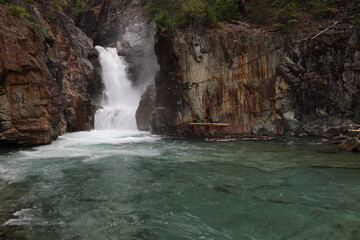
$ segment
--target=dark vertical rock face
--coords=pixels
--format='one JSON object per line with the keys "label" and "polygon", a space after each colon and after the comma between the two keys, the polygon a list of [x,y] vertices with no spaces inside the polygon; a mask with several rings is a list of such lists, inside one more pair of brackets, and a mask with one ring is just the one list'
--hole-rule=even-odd
{"label": "dark vertical rock face", "polygon": [[121,0],[105,0],[101,1],[85,0],[84,2],[87,7],[87,10],[79,13],[78,16],[74,16],[76,25],[89,37],[94,40],[95,44],[106,45],[110,45],[117,41],[117,38],[119,30],[119,23],[122,19],[121,20],[122,16],[129,5],[133,1]]}
{"label": "dark vertical rock face", "polygon": [[280,91],[282,95],[286,97],[287,106],[283,103],[278,104],[281,112],[282,112],[285,120],[287,129],[293,132],[301,132],[313,136],[320,136],[331,137],[339,134],[347,130],[352,125],[360,123],[360,73],[359,69],[360,63],[360,33],[359,26],[351,31],[332,32],[324,34],[313,40],[304,40],[290,47],[285,53],[285,57],[278,68],[278,80],[287,87],[282,88],[286,91]]}
{"label": "dark vertical rock face", "polygon": [[[152,131],[159,134],[172,135],[216,135],[245,133],[260,134],[279,134],[290,133],[330,137],[339,134],[351,124],[359,123],[360,94],[359,51],[359,28],[329,31],[312,40],[300,34],[287,36],[266,32],[262,30],[231,26],[224,29],[207,31],[203,33],[178,33],[172,36],[160,33],[156,46],[156,52],[161,69],[156,78],[156,109],[151,115]],[[190,126],[189,122],[213,122],[230,123],[229,127],[208,127]]]}
{"label": "dark vertical rock face", "polygon": [[58,136],[66,132],[90,129],[93,125],[93,117],[95,106],[88,92],[96,88],[99,78],[91,62],[96,63],[97,54],[93,51],[92,41],[74,25],[73,21],[61,12],[57,12],[56,21],[48,22],[43,16],[43,10],[32,5],[32,12],[41,26],[42,32],[29,29],[27,22],[9,15],[5,6],[0,5],[0,132],[0,143],[27,145],[44,144],[49,143]]}
{"label": "dark vertical rock face", "polygon": [[156,93],[155,89],[155,85],[156,84],[152,83],[147,88],[141,97],[141,98],[138,109],[137,108],[136,114],[137,126],[139,130],[145,131],[149,131],[150,129],[150,119],[149,117],[151,114],[155,109]]}
{"label": "dark vertical rock face", "polygon": [[[183,100],[182,94],[180,74],[180,65],[178,61],[178,57],[175,52],[173,46],[174,43],[170,37],[166,35],[158,37],[155,50],[158,57],[158,61],[160,66],[160,70],[155,77],[156,94],[155,109],[148,118],[150,118],[151,132],[159,134],[173,134],[173,131],[177,131],[177,129],[172,127],[177,125],[177,113],[181,111],[181,110],[177,108],[177,101]],[[140,108],[142,107],[140,102]]]}
{"label": "dark vertical rock face", "polygon": [[[156,46],[156,50],[161,68],[156,80],[157,102],[157,109],[152,115],[152,128],[155,133],[175,135],[204,135],[237,134],[246,132],[261,133],[283,133],[281,118],[276,111],[275,92],[275,79],[276,67],[280,62],[282,53],[279,49],[285,44],[282,38],[267,37],[255,32],[239,31],[234,29],[208,31],[203,34],[192,33],[178,34],[174,38],[160,35]],[[189,126],[188,122],[207,122],[230,123],[230,127],[209,127]]]}
{"label": "dark vertical rock face", "polygon": [[147,78],[154,78],[154,75],[158,68],[154,48],[154,37],[156,30],[155,24],[150,21],[142,7],[140,1],[136,0],[127,1],[109,0],[99,2],[93,1],[88,1],[89,9],[77,17],[77,25],[86,33],[94,39],[95,44],[107,47],[113,47],[117,48],[119,55],[124,57],[128,65],[128,73],[131,80],[139,87],[141,91],[144,91],[149,82]]}

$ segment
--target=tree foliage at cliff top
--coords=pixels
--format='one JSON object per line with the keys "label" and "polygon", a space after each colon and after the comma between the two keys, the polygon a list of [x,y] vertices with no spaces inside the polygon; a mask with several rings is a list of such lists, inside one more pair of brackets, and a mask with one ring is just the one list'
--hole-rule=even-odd
{"label": "tree foliage at cliff top", "polygon": [[35,0],[37,1],[29,0],[0,0],[0,4],[7,4],[10,11],[12,15],[18,16],[21,18],[25,18],[21,16],[21,11],[23,11],[31,5],[36,4],[44,6],[47,12],[46,16],[50,19],[55,19],[55,10],[60,9],[66,11],[71,17],[75,18],[79,12],[86,10],[87,4],[87,0]]}
{"label": "tree foliage at cliff top", "polygon": [[[217,27],[218,23],[247,17],[248,21],[259,24],[274,24],[286,26],[295,24],[302,21],[302,13],[306,13],[311,14],[314,18],[319,20],[324,19],[334,19],[337,15],[342,7],[356,13],[359,4],[356,4],[357,0],[244,0],[246,1],[238,0],[145,0],[145,8],[150,14],[155,21],[159,30],[164,31],[170,30],[171,31],[188,27]],[[246,6],[241,6],[243,4]]]}
{"label": "tree foliage at cliff top", "polygon": [[241,15],[239,9],[237,0],[145,0],[145,9],[148,10],[151,16],[155,21],[159,30],[162,31],[180,29],[186,27],[201,27],[199,26],[215,27],[218,22],[225,21],[232,19],[238,19]]}
{"label": "tree foliage at cliff top", "polygon": [[[274,23],[285,25],[290,25],[304,20],[304,18],[311,16],[312,20],[321,20],[326,19],[339,20],[338,17],[346,18],[350,20],[359,13],[359,5],[360,1],[356,0],[246,0],[249,18],[250,21],[261,24]],[[304,17],[303,13],[308,13]]]}

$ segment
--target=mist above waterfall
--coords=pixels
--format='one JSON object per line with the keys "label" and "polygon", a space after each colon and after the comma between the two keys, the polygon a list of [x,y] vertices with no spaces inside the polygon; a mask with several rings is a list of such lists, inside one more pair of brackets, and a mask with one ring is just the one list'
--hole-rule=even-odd
{"label": "mist above waterfall", "polygon": [[155,43],[155,39],[154,37],[157,31],[155,23],[135,18],[136,19],[130,19],[119,26],[119,37],[116,43],[116,46],[118,53],[124,56],[128,64],[128,70],[132,81],[137,90],[140,94],[144,93],[146,88],[155,78],[155,76],[160,67],[158,64],[154,47]]}
{"label": "mist above waterfall", "polygon": [[149,84],[154,81],[156,73],[161,69],[157,61],[157,57],[155,53],[155,47],[154,49],[155,41],[154,37],[157,31],[154,21],[146,27],[147,31],[147,36],[146,40],[147,41],[143,40],[142,49],[143,55],[138,69],[137,76],[135,82],[136,87],[141,94],[144,92]]}
{"label": "mist above waterfall", "polygon": [[116,48],[104,48],[97,45],[96,49],[99,53],[99,58],[102,69],[102,79],[105,86],[101,103],[103,107],[96,112],[95,117],[95,130],[135,130],[137,129],[136,125],[135,114],[140,98],[140,93],[136,89],[128,78],[126,72],[126,65],[124,59],[118,56]]}
{"label": "mist above waterfall", "polygon": [[144,55],[140,66],[139,72],[136,79],[136,87],[138,91],[142,94],[145,91],[147,86],[153,81],[154,81],[156,73],[157,73],[160,68],[159,64],[158,66],[157,58],[155,53],[154,48],[153,48],[148,51],[146,55]]}

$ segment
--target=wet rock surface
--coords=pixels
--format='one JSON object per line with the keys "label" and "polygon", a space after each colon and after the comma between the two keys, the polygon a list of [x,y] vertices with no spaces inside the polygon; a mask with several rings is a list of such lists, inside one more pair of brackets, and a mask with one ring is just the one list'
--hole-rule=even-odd
{"label": "wet rock surface", "polygon": [[[346,132],[350,124],[359,124],[360,100],[360,73],[355,66],[359,65],[359,28],[344,27],[339,30],[329,31],[314,39],[310,36],[300,33],[286,35],[278,33],[267,32],[262,29],[230,26],[226,28],[201,32],[178,33],[173,35],[159,34],[155,47],[161,69],[156,79],[156,109],[151,115],[152,132],[160,134],[188,136],[199,135],[220,135],[245,133],[270,135],[293,134],[302,136],[333,137]],[[190,126],[190,122],[230,123],[230,127]]]}
{"label": "wet rock surface", "polygon": [[360,134],[358,134],[358,135],[354,137],[350,137],[342,141],[340,145],[338,146],[340,150],[350,151],[359,152],[360,152]]}
{"label": "wet rock surface", "polygon": [[[290,104],[285,105],[285,109],[290,107],[294,114],[294,118],[301,123],[298,130],[305,133],[310,136],[329,137],[333,137],[346,132],[352,124],[358,124],[360,119],[360,75],[359,71],[354,70],[354,66],[360,65],[359,53],[360,33],[359,26],[357,28],[345,31],[335,31],[324,34],[315,39],[306,39],[294,44],[285,51],[286,56],[278,68],[279,75],[278,79],[288,85],[282,93]],[[282,113],[284,106],[280,107]]]}
{"label": "wet rock surface", "polygon": [[151,123],[150,122],[150,117],[152,113],[155,109],[155,101],[156,99],[155,84],[153,83],[148,86],[146,90],[142,96],[140,101],[139,106],[136,112],[136,120],[138,129],[142,131],[149,131]]}
{"label": "wet rock surface", "polygon": [[[169,36],[159,35],[158,41],[156,45],[156,51],[161,69],[156,81],[157,107],[163,107],[161,111],[156,111],[152,119],[152,124],[155,133],[175,135],[215,135],[249,133],[262,134],[266,133],[283,134],[283,127],[281,118],[276,111],[275,93],[277,84],[274,77],[276,73],[276,67],[281,61],[281,53],[280,49],[284,44],[285,39],[256,35],[248,36],[251,32],[226,29],[205,32],[201,35],[197,33],[191,33],[179,34],[173,38]],[[190,122],[230,123],[230,126],[221,127],[209,126],[189,126]]]}
{"label": "wet rock surface", "polygon": [[61,134],[71,131],[86,130],[93,127],[93,115],[96,109],[94,102],[88,92],[98,84],[100,79],[94,66],[91,62],[96,62],[97,55],[92,46],[92,41],[80,29],[76,28],[72,20],[60,11],[56,13],[56,21],[50,22],[45,19],[43,10],[38,5],[31,5],[32,13],[36,18],[36,22],[42,27],[40,32],[30,29],[26,21],[10,15],[4,5],[0,5],[0,50],[0,143],[5,144],[35,145],[49,143]]}
{"label": "wet rock surface", "polygon": [[77,17],[76,23],[83,31],[93,39],[96,45],[100,45],[104,47],[113,47],[117,48],[118,52],[127,62],[127,69],[129,77],[137,87],[140,92],[144,92],[148,84],[153,80],[155,75],[159,68],[157,62],[154,50],[154,36],[156,32],[156,26],[148,17],[142,6],[141,2],[137,0],[125,1],[106,0],[101,2],[92,1],[88,1],[89,9]]}
{"label": "wet rock surface", "polygon": [[[142,9],[139,1],[118,1],[107,0],[100,2],[88,1],[89,9],[76,17],[76,24],[98,44],[116,48],[129,64],[128,69],[129,76],[138,89],[145,92],[136,115],[140,129],[147,130],[150,126],[153,133],[179,136],[240,134],[317,136],[331,139],[345,133],[351,124],[359,124],[360,114],[360,62],[359,43],[360,27],[343,26],[324,33],[314,39],[302,32],[287,34],[269,31],[240,22],[235,25],[229,24],[220,29],[178,32],[173,34],[158,33],[155,45],[156,57],[153,49],[155,28]],[[42,34],[29,29],[25,21],[9,15],[5,7],[1,7],[0,46],[0,135],[3,143],[26,144],[40,144],[47,143],[63,132],[91,129],[95,108],[93,100],[98,99],[102,86],[98,74],[97,54],[92,47],[92,41],[84,35],[64,13],[57,11],[56,21],[49,22],[40,6],[32,5],[32,12],[41,26]],[[229,126],[190,126],[190,122],[205,123],[229,123]],[[155,85],[145,90],[147,85],[154,77],[158,69],[158,61],[162,69],[156,74]]]}

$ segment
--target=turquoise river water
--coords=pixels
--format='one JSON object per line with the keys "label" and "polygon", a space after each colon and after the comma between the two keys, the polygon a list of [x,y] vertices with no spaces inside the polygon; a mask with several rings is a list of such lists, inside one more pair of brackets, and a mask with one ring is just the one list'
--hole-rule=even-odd
{"label": "turquoise river water", "polygon": [[201,140],[172,139],[153,136],[148,133],[133,131],[94,131],[66,134],[50,145],[26,149],[0,150],[0,239],[56,240],[60,239],[83,240],[136,240],[144,239],[155,240],[216,239],[255,240],[302,239],[331,240],[360,239],[360,154],[333,151],[334,146],[312,139],[282,139],[263,141],[205,142]]}

